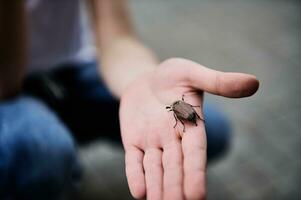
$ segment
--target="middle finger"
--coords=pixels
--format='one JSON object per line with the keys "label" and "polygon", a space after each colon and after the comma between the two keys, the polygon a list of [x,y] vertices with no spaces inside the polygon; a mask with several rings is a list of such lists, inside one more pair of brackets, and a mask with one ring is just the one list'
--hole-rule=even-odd
{"label": "middle finger", "polygon": [[184,199],[183,188],[183,163],[181,143],[179,139],[178,138],[169,143],[164,147],[163,158],[162,157],[164,172],[163,184],[164,192],[164,199],[169,200],[169,199],[178,200]]}
{"label": "middle finger", "polygon": [[146,189],[147,197],[148,200],[161,200],[162,198],[162,185],[163,179],[162,158],[162,150],[158,148],[150,148],[146,150],[145,149],[145,154],[143,163],[145,172]]}

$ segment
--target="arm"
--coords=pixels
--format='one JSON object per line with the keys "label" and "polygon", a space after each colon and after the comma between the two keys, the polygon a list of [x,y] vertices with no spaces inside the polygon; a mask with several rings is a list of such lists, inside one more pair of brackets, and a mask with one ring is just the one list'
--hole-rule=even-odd
{"label": "arm", "polygon": [[135,33],[132,25],[130,19],[126,4],[126,0],[111,1],[107,0],[88,0],[88,5],[91,11],[94,31],[98,49],[98,53],[101,65],[100,70],[102,78],[104,79],[112,93],[119,98],[126,87],[141,74],[154,70],[153,69],[158,63],[157,59],[151,51],[140,42]]}
{"label": "arm", "polygon": [[0,99],[3,99],[11,97],[15,95],[20,91],[25,70],[26,51],[26,30],[25,32],[26,22],[25,3],[23,0],[19,1],[4,0],[0,0]]}
{"label": "arm", "polygon": [[[136,37],[129,19],[125,5],[126,0],[89,0],[93,15],[94,26],[101,63],[100,73],[113,93],[121,99],[119,114],[122,140],[125,151],[126,173],[130,190],[133,196],[139,199],[146,196],[148,200],[157,199],[204,199],[206,192],[206,139],[205,126],[201,122],[197,127],[187,123],[187,129],[184,134],[181,127],[173,128],[174,120],[172,113],[168,113],[165,108],[186,93],[188,103],[195,105],[202,105],[204,91],[218,95],[234,98],[251,96],[257,91],[259,83],[255,77],[250,75],[237,73],[225,73],[213,70],[188,60],[175,58],[171,59],[159,64],[152,52],[142,45]],[[201,108],[198,112],[203,119],[203,113]]]}

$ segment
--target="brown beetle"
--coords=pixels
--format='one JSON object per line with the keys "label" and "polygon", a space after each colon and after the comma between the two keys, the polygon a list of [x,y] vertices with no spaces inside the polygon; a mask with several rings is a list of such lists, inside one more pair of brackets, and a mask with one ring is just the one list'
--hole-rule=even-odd
{"label": "brown beetle", "polygon": [[197,118],[204,122],[206,121],[200,117],[195,110],[194,107],[201,107],[199,106],[194,106],[185,102],[184,99],[184,94],[182,97],[182,100],[178,100],[169,106],[168,106],[165,108],[169,110],[167,111],[173,111],[173,114],[176,121],[174,128],[176,127],[178,120],[183,124],[183,132],[185,132],[185,125],[183,121],[181,120],[185,120],[194,123],[197,127]]}

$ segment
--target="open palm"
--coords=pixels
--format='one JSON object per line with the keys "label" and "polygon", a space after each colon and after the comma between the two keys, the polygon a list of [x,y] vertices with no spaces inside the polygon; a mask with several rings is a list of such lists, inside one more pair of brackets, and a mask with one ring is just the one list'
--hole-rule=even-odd
{"label": "open palm", "polygon": [[202,107],[196,109],[197,113],[203,118],[202,106],[203,100],[203,91],[215,94],[234,98],[250,96],[255,93],[258,88],[258,82],[254,76],[238,73],[225,73],[212,70],[191,61],[183,59],[175,58],[161,63],[154,72],[144,75],[134,82],[129,87],[121,98],[120,115],[121,132],[126,155],[126,173],[131,193],[136,198],[142,198],[146,195],[148,199],[205,199],[206,148],[206,136],[204,123],[200,120],[197,121],[198,127],[194,124],[185,122],[186,131],[183,133],[183,125],[179,122],[174,129],[175,119],[172,112],[168,112],[165,108],[177,100],[180,100],[183,94],[185,95],[185,101],[193,105],[199,105]]}

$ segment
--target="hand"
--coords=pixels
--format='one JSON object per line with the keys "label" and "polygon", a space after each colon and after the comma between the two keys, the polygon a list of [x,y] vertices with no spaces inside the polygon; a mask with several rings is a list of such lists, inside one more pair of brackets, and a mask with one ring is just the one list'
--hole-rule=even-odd
{"label": "hand", "polygon": [[188,60],[175,58],[164,62],[157,67],[154,72],[143,76],[132,83],[124,93],[121,99],[120,112],[121,131],[123,143],[125,149],[126,171],[129,187],[132,194],[135,198],[142,198],[146,195],[148,199],[166,199],[170,200],[185,199],[205,199],[206,155],[206,135],[203,121],[197,120],[198,126],[185,121],[186,130],[183,134],[183,126],[179,122],[174,129],[175,119],[172,112],[168,112],[165,108],[177,100],[180,100],[184,93],[186,103],[194,105],[200,105],[201,109],[196,109],[199,115],[203,118],[202,106],[203,100],[203,91],[227,97],[236,98],[249,96],[255,93],[258,89],[259,83],[255,77],[250,75],[238,73],[224,73],[210,69]]}

